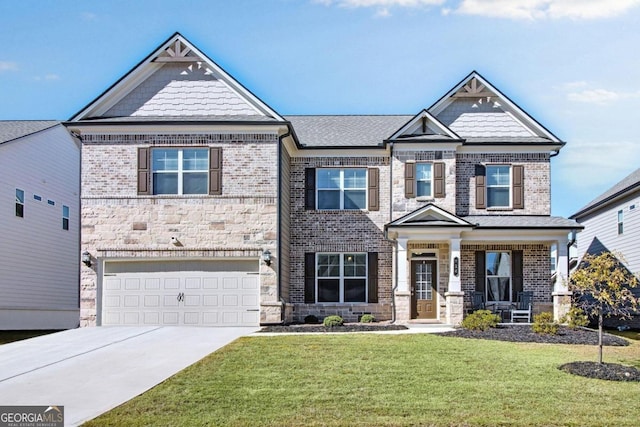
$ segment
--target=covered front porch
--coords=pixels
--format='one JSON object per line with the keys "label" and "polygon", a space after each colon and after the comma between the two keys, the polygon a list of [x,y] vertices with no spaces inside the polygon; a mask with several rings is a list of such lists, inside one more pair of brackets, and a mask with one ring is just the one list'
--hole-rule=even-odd
{"label": "covered front porch", "polygon": [[[474,297],[481,296],[483,307],[500,314],[504,322],[510,323],[518,302],[525,294],[531,300],[533,313],[553,312],[555,320],[561,318],[569,308],[570,296],[567,286],[568,237],[573,221],[547,217],[534,223],[529,218],[516,216],[458,217],[433,205],[428,205],[387,225],[386,229],[387,237],[394,242],[394,280],[393,295],[395,320],[399,322],[429,322],[459,325],[466,314],[474,310]],[[551,285],[551,260],[550,251],[553,244],[558,248],[558,277],[562,278]],[[513,321],[524,321],[517,314]]]}

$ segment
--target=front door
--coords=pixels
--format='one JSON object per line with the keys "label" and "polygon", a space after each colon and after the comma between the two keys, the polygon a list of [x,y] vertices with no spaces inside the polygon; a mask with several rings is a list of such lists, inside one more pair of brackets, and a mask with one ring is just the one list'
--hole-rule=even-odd
{"label": "front door", "polygon": [[423,319],[435,319],[437,316],[437,279],[436,268],[437,262],[434,260],[415,260],[411,262],[412,311],[412,318]]}

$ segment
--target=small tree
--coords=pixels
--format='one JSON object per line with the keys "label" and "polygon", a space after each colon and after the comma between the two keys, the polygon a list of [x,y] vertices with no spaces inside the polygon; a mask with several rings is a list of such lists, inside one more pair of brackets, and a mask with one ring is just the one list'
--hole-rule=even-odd
{"label": "small tree", "polygon": [[570,282],[570,289],[574,292],[575,304],[582,309],[589,315],[598,319],[598,341],[599,353],[598,362],[603,363],[602,353],[603,349],[603,323],[604,317],[616,316],[628,319],[638,307],[639,301],[630,290],[638,285],[638,278],[633,274],[622,264],[620,255],[609,252],[604,252],[598,255],[585,254],[579,268],[572,274]]}

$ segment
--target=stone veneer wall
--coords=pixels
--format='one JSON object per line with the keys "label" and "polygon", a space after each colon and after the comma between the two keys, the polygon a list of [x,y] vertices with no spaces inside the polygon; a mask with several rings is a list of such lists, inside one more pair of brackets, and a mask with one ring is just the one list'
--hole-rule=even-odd
{"label": "stone veneer wall", "polygon": [[[465,153],[456,155],[456,214],[460,216],[493,214],[508,215],[550,215],[551,210],[550,169],[550,160],[549,153],[522,153],[492,154],[484,153],[478,154]],[[475,166],[479,164],[491,164],[515,164],[524,166],[524,178],[525,192],[524,209],[515,209],[511,210],[505,209],[475,209]]]}
{"label": "stone veneer wall", "polygon": [[[185,259],[214,260],[223,257],[241,257],[258,259],[263,249],[269,249],[273,254],[277,254],[277,134],[232,134],[100,135],[87,134],[83,136],[82,159],[82,228],[81,232],[82,250],[87,250],[100,261],[115,257],[150,259],[170,258],[176,260]],[[203,147],[222,147],[223,171],[221,196],[198,195],[194,196],[137,196],[137,148],[154,146]],[[280,322],[275,263],[268,267],[261,264],[261,321],[267,323]],[[96,325],[97,308],[96,303],[98,280],[96,270],[98,262],[90,268],[81,266],[81,326]],[[170,243],[174,235],[183,246],[176,247]]]}
{"label": "stone veneer wall", "polygon": [[[291,204],[290,277],[290,287],[286,321],[302,322],[305,316],[311,314],[321,317],[333,314],[339,314],[348,321],[357,321],[362,314],[369,313],[374,314],[378,320],[391,319],[392,287],[392,245],[384,237],[383,229],[389,218],[389,158],[381,157],[291,157],[290,184]],[[378,252],[378,303],[312,304],[304,304],[304,253],[309,252]],[[379,168],[379,187],[380,211],[331,211],[305,210],[305,168],[344,167]]]}

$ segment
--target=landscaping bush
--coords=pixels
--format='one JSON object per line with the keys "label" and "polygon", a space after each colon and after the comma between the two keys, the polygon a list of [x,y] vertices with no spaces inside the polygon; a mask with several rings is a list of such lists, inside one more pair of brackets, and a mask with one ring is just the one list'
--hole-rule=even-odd
{"label": "landscaping bush", "polygon": [[344,321],[342,317],[337,315],[332,315],[324,318],[323,323],[324,327],[338,327],[343,325]]}
{"label": "landscaping bush", "polygon": [[462,322],[461,326],[466,329],[472,330],[485,331],[490,328],[495,328],[501,320],[500,316],[492,313],[488,310],[477,310],[466,317]]}
{"label": "landscaping bush", "polygon": [[534,316],[534,322],[532,326],[532,330],[536,333],[542,334],[557,335],[559,327],[558,323],[554,322],[553,318],[553,314],[549,312],[543,312]]}
{"label": "landscaping bush", "polygon": [[318,324],[319,322],[319,320],[317,316],[313,315],[307,315],[306,317],[305,315],[304,322],[306,324]]}
{"label": "landscaping bush", "polygon": [[572,306],[566,315],[561,319],[561,323],[566,323],[568,327],[572,329],[576,329],[579,327],[584,327],[589,324],[589,320],[587,315],[582,309],[578,307]]}
{"label": "landscaping bush", "polygon": [[361,323],[371,323],[375,322],[375,317],[371,314],[363,314],[360,320]]}

